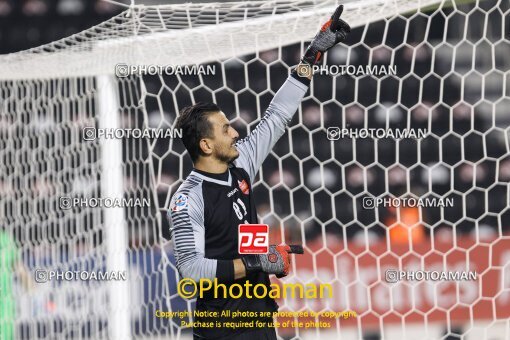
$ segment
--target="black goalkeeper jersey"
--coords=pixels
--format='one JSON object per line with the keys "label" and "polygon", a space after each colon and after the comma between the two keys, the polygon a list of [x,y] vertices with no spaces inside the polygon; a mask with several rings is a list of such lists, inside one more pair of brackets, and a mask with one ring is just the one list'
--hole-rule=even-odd
{"label": "black goalkeeper jersey", "polygon": [[[247,137],[239,141],[236,145],[240,155],[230,166],[223,178],[199,171],[193,170],[173,196],[168,214],[177,267],[181,277],[198,281],[203,278],[213,280],[217,278],[219,282],[228,285],[236,282],[242,286],[248,280],[251,285],[264,284],[270,290],[269,276],[265,273],[251,273],[247,277],[234,281],[232,260],[240,258],[238,250],[238,225],[248,223],[258,223],[255,203],[253,197],[252,183],[262,163],[277,141],[281,137],[307,90],[308,86],[291,76],[282,86],[273,99],[260,123]],[[235,311],[274,312],[278,307],[275,301],[269,297],[263,299],[249,298],[244,295],[239,298],[215,298],[211,292],[202,298],[197,297],[196,311]],[[228,338],[233,335],[249,330],[245,328],[228,328],[220,327],[208,328],[194,327],[194,338],[217,339]],[[211,319],[196,317],[194,321],[210,322]],[[221,322],[229,321],[234,322],[241,320],[224,317]],[[269,319],[262,321],[273,321]]]}

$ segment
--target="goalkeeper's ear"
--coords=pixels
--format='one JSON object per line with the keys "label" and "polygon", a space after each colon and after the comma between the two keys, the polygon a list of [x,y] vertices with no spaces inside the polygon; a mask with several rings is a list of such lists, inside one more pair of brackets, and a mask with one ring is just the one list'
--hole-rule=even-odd
{"label": "goalkeeper's ear", "polygon": [[341,14],[342,14],[343,10],[343,5],[339,5],[331,18],[331,23],[330,27],[331,31],[336,32],[338,28]]}

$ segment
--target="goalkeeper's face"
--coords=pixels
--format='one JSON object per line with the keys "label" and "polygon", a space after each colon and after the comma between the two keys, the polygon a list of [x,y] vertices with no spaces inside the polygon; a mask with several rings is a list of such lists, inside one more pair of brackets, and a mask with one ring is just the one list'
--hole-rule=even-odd
{"label": "goalkeeper's face", "polygon": [[224,113],[220,111],[209,116],[209,121],[213,128],[213,137],[211,141],[212,156],[222,162],[229,163],[235,160],[239,155],[239,153],[235,146],[235,144],[239,136],[238,132],[231,126],[229,121],[226,117]]}

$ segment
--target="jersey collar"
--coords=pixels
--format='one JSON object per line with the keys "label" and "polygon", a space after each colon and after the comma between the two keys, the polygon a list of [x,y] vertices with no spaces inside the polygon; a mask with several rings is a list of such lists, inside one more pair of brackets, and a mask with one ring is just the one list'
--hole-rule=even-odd
{"label": "jersey collar", "polygon": [[213,178],[197,172],[198,171],[193,170],[191,173],[195,176],[200,178],[204,180],[205,181],[212,182],[218,184],[227,186],[231,186],[232,184],[232,178],[230,170],[228,172],[228,177],[227,181],[225,181]]}

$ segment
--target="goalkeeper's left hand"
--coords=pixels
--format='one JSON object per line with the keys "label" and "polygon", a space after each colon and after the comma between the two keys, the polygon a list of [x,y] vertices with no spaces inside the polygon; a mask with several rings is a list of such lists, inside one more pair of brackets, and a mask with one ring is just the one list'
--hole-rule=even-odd
{"label": "goalkeeper's left hand", "polygon": [[343,11],[343,5],[340,5],[331,17],[322,27],[310,44],[301,60],[301,61],[310,65],[311,66],[315,65],[320,59],[325,52],[340,42],[345,40],[350,30],[350,26],[344,21],[340,17]]}

